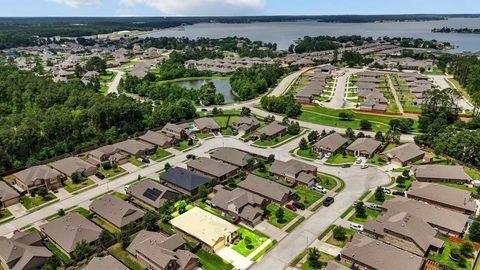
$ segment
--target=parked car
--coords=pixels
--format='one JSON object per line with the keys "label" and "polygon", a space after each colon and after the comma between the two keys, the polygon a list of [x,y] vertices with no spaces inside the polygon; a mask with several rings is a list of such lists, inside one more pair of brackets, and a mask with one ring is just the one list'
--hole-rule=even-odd
{"label": "parked car", "polygon": [[326,153],[324,156],[327,158],[329,158],[331,155],[331,153]]}
{"label": "parked car", "polygon": [[206,112],[209,111],[205,108],[202,108],[201,110],[202,112]]}
{"label": "parked car", "polygon": [[324,194],[328,191],[327,190],[319,185],[316,185],[311,188],[311,189],[321,193],[325,193]]}
{"label": "parked car", "polygon": [[141,159],[143,163],[148,163],[146,164],[150,163],[150,161],[148,157],[149,156],[142,156]]}
{"label": "parked car", "polygon": [[237,136],[239,134],[237,130],[233,130],[232,133],[233,136]]}
{"label": "parked car", "polygon": [[286,207],[288,209],[295,212],[297,210],[295,206],[291,204],[287,204]]}
{"label": "parked car", "polygon": [[350,223],[350,229],[360,232],[361,232],[365,229],[364,228],[362,225],[355,223]]}
{"label": "parked car", "polygon": [[357,158],[355,162],[356,164],[360,164],[364,161],[360,158],[359,158],[358,159]]}
{"label": "parked car", "polygon": [[344,164],[340,167],[345,168],[350,168],[351,166],[351,164]]}
{"label": "parked car", "polygon": [[384,193],[390,195],[392,194],[392,190],[386,187],[381,187]]}
{"label": "parked car", "polygon": [[129,185],[125,185],[124,188],[125,191],[127,191],[127,189],[131,186]]}
{"label": "parked car", "polygon": [[323,205],[326,207],[327,207],[334,203],[334,198],[332,197],[328,197],[323,201]]}
{"label": "parked car", "polygon": [[366,169],[370,166],[366,164],[362,164],[360,168],[362,169]]}
{"label": "parked car", "polygon": [[370,209],[376,211],[378,211],[379,212],[383,210],[376,204],[370,203],[365,203],[365,206]]}
{"label": "parked car", "polygon": [[259,139],[259,137],[255,135],[253,136],[252,136],[249,138],[253,141],[255,141]]}
{"label": "parked car", "polygon": [[213,207],[213,205],[211,201],[209,200],[205,200],[205,204],[211,207]]}
{"label": "parked car", "polygon": [[105,174],[104,176],[101,172],[97,172],[96,174],[95,172],[95,176],[100,179],[105,179]]}
{"label": "parked car", "polygon": [[291,204],[296,208],[301,210],[305,210],[305,205],[303,203],[296,201],[295,201]]}

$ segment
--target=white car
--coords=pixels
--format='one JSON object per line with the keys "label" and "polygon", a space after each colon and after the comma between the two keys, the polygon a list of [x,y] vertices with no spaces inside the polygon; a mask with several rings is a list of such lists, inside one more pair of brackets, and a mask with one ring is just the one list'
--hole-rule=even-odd
{"label": "white car", "polygon": [[318,192],[322,193],[326,193],[327,191],[327,190],[319,185],[316,185],[312,187],[312,189]]}
{"label": "white car", "polygon": [[367,164],[362,164],[360,168],[363,169],[365,169],[369,167]]}
{"label": "white car", "polygon": [[355,223],[350,223],[350,229],[360,232],[361,232],[365,229],[364,228],[362,225]]}
{"label": "white car", "polygon": [[128,188],[129,190],[130,185],[126,185],[125,184],[124,189],[126,192]]}
{"label": "white car", "polygon": [[329,158],[331,155],[331,153],[326,153],[325,156],[327,158]]}
{"label": "white car", "polygon": [[360,158],[359,158],[356,160],[356,164],[360,164],[364,161]]}
{"label": "white car", "polygon": [[392,195],[390,194],[392,194],[392,190],[388,189],[390,188],[382,187],[383,192],[386,194]]}

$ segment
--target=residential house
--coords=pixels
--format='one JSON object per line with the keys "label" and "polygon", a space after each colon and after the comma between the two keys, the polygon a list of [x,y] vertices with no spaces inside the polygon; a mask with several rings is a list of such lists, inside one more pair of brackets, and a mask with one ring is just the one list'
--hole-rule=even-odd
{"label": "residential house", "polygon": [[204,118],[199,118],[194,120],[194,125],[199,132],[204,133],[216,132],[220,131],[221,127],[211,118],[203,117]]}
{"label": "residential house", "polygon": [[119,149],[113,145],[106,145],[91,151],[88,154],[88,161],[93,164],[96,165],[106,162],[111,162],[109,163],[114,164],[121,165],[127,163],[128,161],[129,156],[125,153],[120,153]]}
{"label": "residential house", "polygon": [[170,221],[170,222],[177,232],[183,235],[184,237],[192,239],[201,243],[204,248],[209,251],[216,251],[231,244],[235,240],[238,227],[221,218],[214,215],[198,207],[195,207]]}
{"label": "residential house", "polygon": [[97,167],[86,161],[78,157],[67,157],[69,158],[62,159],[54,162],[50,164],[51,167],[67,176],[71,178],[74,173],[78,173],[82,176],[86,177],[94,175],[97,171]]}
{"label": "residential house", "polygon": [[302,89],[294,95],[294,99],[297,103],[304,104],[312,104],[315,97],[319,97],[322,93],[324,89],[324,87],[315,85],[311,82],[311,83]]}
{"label": "residential house", "polygon": [[106,255],[108,256],[99,257],[95,257],[83,268],[80,270],[97,270],[101,269],[116,270],[129,270],[129,268],[127,267],[122,263],[116,259],[111,255]]}
{"label": "residential house", "polygon": [[379,157],[393,164],[398,165],[403,167],[413,163],[416,161],[423,159],[425,152],[420,149],[415,143],[407,143],[394,148],[384,152],[379,155]]}
{"label": "residential house", "polygon": [[249,174],[244,181],[240,182],[238,186],[243,189],[263,197],[270,201],[283,205],[289,201],[291,196],[294,192],[294,190],[285,186],[261,177],[251,174]]}
{"label": "residential house", "polygon": [[395,197],[395,198],[385,201],[381,207],[387,211],[392,213],[405,212],[415,216],[420,217],[440,233],[444,235],[460,237],[465,232],[467,223],[469,216],[464,214],[441,207],[435,205],[429,204],[415,200],[402,197]]}
{"label": "residential house", "polygon": [[191,132],[184,127],[185,126],[169,123],[168,123],[162,128],[161,132],[178,140],[185,139],[189,137],[190,133]]}
{"label": "residential house", "polygon": [[4,207],[7,207],[16,204],[20,202],[20,196],[18,192],[8,184],[6,182],[0,181],[0,209]]}
{"label": "residential house", "polygon": [[412,167],[411,172],[415,177],[418,181],[429,182],[448,182],[461,184],[470,183],[472,180],[470,176],[466,174],[462,166],[452,165],[440,165],[437,164],[433,165],[421,165]]}
{"label": "residential house", "polygon": [[39,166],[34,166],[16,173],[14,174],[15,178],[15,182],[19,188],[23,189],[23,190],[33,194],[37,189],[41,187],[45,187],[50,190],[54,190],[62,187],[62,182],[67,179],[63,174],[45,165],[37,165]]}
{"label": "residential house", "polygon": [[238,130],[236,131],[245,133],[249,132],[252,132],[258,128],[260,127],[260,123],[258,119],[256,117],[250,116],[243,116],[233,122],[233,129]]}
{"label": "residential house", "polygon": [[210,181],[210,179],[204,176],[183,168],[175,167],[176,168],[171,168],[166,172],[160,175],[160,181],[169,187],[186,195],[191,196],[195,195],[197,192],[199,187],[208,184]]}
{"label": "residential house", "polygon": [[333,261],[329,261],[331,262],[328,262],[324,270],[350,270],[350,268],[348,268],[340,264]]}
{"label": "residential house", "polygon": [[38,269],[53,255],[42,243],[42,238],[38,232],[27,233],[18,231],[14,233],[12,238],[7,238],[3,236],[0,236],[0,266],[6,270],[34,270]]}
{"label": "residential house", "polygon": [[144,203],[153,208],[158,210],[163,206],[166,201],[174,201],[179,197],[179,193],[159,183],[152,180],[147,179],[129,186],[126,190],[127,195],[131,196],[136,199]]}
{"label": "residential house", "polygon": [[143,143],[139,141],[131,139],[129,140],[124,141],[114,144],[114,147],[118,149],[122,153],[138,158],[145,156],[155,151],[156,148],[157,147],[153,145],[148,143]]}
{"label": "residential house", "polygon": [[185,240],[178,235],[169,236],[165,236],[157,232],[153,232],[142,230],[135,237],[127,249],[128,253],[135,258],[136,258],[139,263],[146,268],[154,270],[194,270],[198,265],[198,257],[194,254],[187,250]]}
{"label": "residential house", "polygon": [[336,66],[332,65],[325,65],[319,68],[320,72],[325,73],[331,75],[337,70],[339,69]]}
{"label": "residential house", "polygon": [[371,157],[378,151],[382,143],[373,139],[369,138],[358,138],[351,144],[346,148],[347,153],[348,153],[355,156],[362,156],[370,158]]}
{"label": "residential house", "polygon": [[212,159],[224,162],[233,166],[244,168],[247,165],[249,160],[253,159],[253,156],[246,152],[233,148],[226,147],[222,147],[217,149],[209,155]]}
{"label": "residential house", "polygon": [[145,212],[123,200],[113,195],[108,194],[93,201],[89,208],[94,213],[119,229],[123,228],[130,223],[139,221],[144,216]]}
{"label": "residential house", "polygon": [[383,242],[361,234],[355,234],[351,241],[341,250],[341,260],[350,264],[356,269],[369,270],[420,270],[424,263],[423,258]]}
{"label": "residential house", "polygon": [[149,144],[165,149],[171,147],[173,144],[175,139],[172,137],[153,131],[147,131],[147,133],[138,138],[140,139],[140,140]]}
{"label": "residential house", "polygon": [[240,217],[243,222],[252,227],[258,225],[262,220],[264,215],[264,211],[268,201],[263,197],[243,189],[237,188],[231,191],[226,189],[222,187],[217,189],[215,195],[211,201],[212,205],[225,213],[235,217]]}
{"label": "residential house", "polygon": [[311,152],[322,154],[328,154],[326,153],[334,154],[340,150],[348,141],[347,139],[346,139],[338,133],[334,132],[326,136],[318,141],[314,144],[313,144],[311,148]]}
{"label": "residential house", "polygon": [[267,138],[272,139],[281,136],[285,135],[287,132],[287,126],[284,125],[276,121],[272,122],[266,126],[257,130],[256,133],[259,135],[266,134]]}
{"label": "residential house", "polygon": [[214,180],[222,181],[228,178],[237,174],[239,168],[235,166],[216,160],[204,157],[200,157],[200,158],[193,160],[187,163],[187,168],[190,170],[203,175],[211,179],[216,179]]}
{"label": "residential house", "polygon": [[370,92],[378,91],[378,85],[374,83],[362,82],[360,82],[356,84],[357,88],[357,92],[367,92],[372,93]]}
{"label": "residential house", "polygon": [[90,244],[95,242],[99,239],[102,229],[88,219],[76,212],[71,212],[64,216],[40,226],[41,232],[47,236],[49,240],[59,248],[66,254],[71,254],[75,249],[77,244],[83,241]]}
{"label": "residential house", "polygon": [[477,205],[471,197],[471,193],[468,191],[433,183],[414,181],[407,193],[407,197],[413,199],[425,202],[469,215],[475,216],[477,210]]}
{"label": "residential house", "polygon": [[278,160],[274,161],[269,170],[269,173],[281,179],[285,179],[291,183],[297,183],[303,185],[310,186],[314,185],[317,173],[317,167],[294,159],[291,159],[286,162]]}

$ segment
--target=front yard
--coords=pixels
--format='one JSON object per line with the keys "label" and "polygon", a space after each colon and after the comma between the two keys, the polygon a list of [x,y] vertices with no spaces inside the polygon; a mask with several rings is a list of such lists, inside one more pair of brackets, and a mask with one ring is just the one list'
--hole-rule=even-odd
{"label": "front yard", "polygon": [[50,193],[45,197],[38,196],[32,197],[28,195],[24,195],[20,197],[20,200],[23,206],[27,209],[29,209],[40,206],[51,201],[56,199],[56,197],[52,192],[48,192]]}
{"label": "front yard", "polygon": [[[320,253],[320,257],[318,261],[325,265],[329,262],[335,259],[335,257],[329,254],[322,252],[318,252]],[[302,265],[302,270],[313,270],[317,268],[311,268],[307,259]]]}
{"label": "front yard", "polygon": [[4,208],[5,209],[0,209],[0,221],[11,217],[12,215],[12,214],[8,209]]}
{"label": "front yard", "polygon": [[332,164],[338,164],[351,163],[355,162],[355,161],[357,158],[353,156],[345,154],[338,153],[328,158],[326,162]]}
{"label": "front yard", "polygon": [[[327,239],[326,243],[342,248],[346,245],[346,243],[350,241],[351,238],[356,232],[350,229],[342,227],[345,232],[345,240],[343,240],[335,239],[333,234]],[[334,229],[332,231],[336,229],[334,227]],[[339,227],[338,225],[337,227]]]}
{"label": "front yard", "polygon": [[299,197],[298,201],[304,204],[306,209],[307,208],[311,206],[311,205],[323,197],[323,194],[319,192],[310,189],[306,187],[301,185],[297,185],[294,189],[295,191],[295,195],[296,193]]}
{"label": "front yard", "polygon": [[145,165],[144,163],[135,157],[133,156],[131,156],[128,160],[130,163],[138,167],[141,167]]}
{"label": "front yard", "polygon": [[202,249],[201,249],[195,254],[198,256],[201,267],[201,269],[206,270],[229,270],[233,269],[233,265],[222,259],[222,258],[215,254],[210,253]]}
{"label": "front yard", "polygon": [[73,193],[74,192],[93,185],[96,183],[94,181],[88,178],[84,180],[79,183],[73,183],[72,178],[71,180],[70,178],[65,181],[64,180],[64,184],[65,190],[69,192],[69,193]]}
{"label": "front yard", "polygon": [[113,167],[107,170],[105,170],[101,165],[98,169],[98,172],[102,173],[106,178],[109,178],[114,177],[121,174],[126,172],[127,171],[120,167],[113,168]]}
{"label": "front yard", "polygon": [[313,160],[317,159],[318,155],[317,153],[313,153],[310,151],[310,147],[304,150],[300,149],[299,148],[296,152],[296,156],[297,155],[304,158]]}
{"label": "front yard", "polygon": [[[375,197],[375,194],[373,194],[367,201],[367,202],[372,203],[379,205],[383,205],[384,201],[383,202],[381,201],[377,201]],[[390,199],[394,198],[394,196],[387,194],[385,194],[385,201]]]}
{"label": "front yard", "polygon": [[269,213],[268,222],[276,227],[281,229],[291,221],[298,215],[287,208],[283,208],[284,212],[284,215],[283,220],[279,221],[276,217],[276,212],[280,207],[279,205],[274,203],[270,203],[267,207],[267,212]]}
{"label": "front yard", "polygon": [[157,148],[156,152],[148,157],[151,158],[149,159],[156,161],[157,161],[164,158],[169,156],[173,154],[171,153],[166,150],[162,148]]}
{"label": "front yard", "polygon": [[372,220],[378,217],[380,213],[376,211],[366,208],[366,218],[357,217],[355,212],[348,220],[349,221],[360,224],[364,224],[367,220]]}
{"label": "front yard", "polygon": [[270,147],[279,144],[297,136],[299,135],[293,135],[287,134],[283,136],[281,136],[273,139],[263,140],[259,139],[252,145],[263,147]]}
{"label": "front yard", "polygon": [[[241,235],[241,240],[235,245],[231,248],[243,256],[246,257],[250,254],[266,241],[268,240],[268,237],[262,233],[258,231],[253,231],[246,229],[248,228],[240,227],[237,231],[238,234]],[[250,240],[245,240],[248,238]]]}
{"label": "front yard", "polygon": [[317,182],[324,188],[328,190],[333,190],[337,185],[337,181],[333,177],[326,175],[322,174],[318,174],[317,179],[321,181]]}
{"label": "front yard", "polygon": [[175,149],[179,151],[183,151],[189,148],[194,146],[195,144],[195,142],[194,141],[192,145],[189,145],[189,141],[187,140],[181,140],[183,141],[176,142],[174,146]]}

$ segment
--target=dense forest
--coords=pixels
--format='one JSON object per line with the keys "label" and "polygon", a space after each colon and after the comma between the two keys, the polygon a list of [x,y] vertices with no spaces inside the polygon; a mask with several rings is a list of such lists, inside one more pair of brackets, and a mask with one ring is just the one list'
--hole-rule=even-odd
{"label": "dense forest", "polygon": [[32,72],[19,70],[11,65],[1,65],[0,70],[0,138],[0,171],[34,164],[39,161],[83,148],[111,142],[121,139],[153,127],[161,126],[170,121],[176,121],[193,118],[196,114],[195,107],[189,99],[177,99],[171,102],[158,105],[153,111],[151,104],[138,102],[125,96],[116,97],[100,95],[92,86],[86,86],[77,79],[68,82],[54,83],[51,78],[37,76]]}
{"label": "dense forest", "polygon": [[462,87],[464,87],[470,98],[470,100],[474,106],[474,115],[478,115],[479,111],[480,99],[480,61],[477,57],[473,56],[463,56],[447,55],[443,55],[439,61],[444,69],[447,68],[449,73],[453,74],[454,78],[459,82]]}
{"label": "dense forest", "polygon": [[290,52],[301,53],[318,51],[333,50],[341,48],[344,43],[350,42],[357,46],[362,45],[366,43],[371,43],[375,41],[370,37],[366,38],[356,35],[351,36],[341,36],[337,37],[329,36],[320,36],[314,37],[306,36],[302,39],[300,39],[290,46],[289,49]]}
{"label": "dense forest", "polygon": [[480,28],[457,28],[443,27],[441,28],[433,28],[431,31],[435,33],[458,33],[475,34],[480,34]]}
{"label": "dense forest", "polygon": [[254,98],[266,92],[273,86],[277,83],[278,79],[280,79],[287,71],[286,69],[281,67],[278,65],[256,65],[250,68],[241,68],[234,72],[230,78],[230,82],[233,92],[242,100],[246,100]]}

